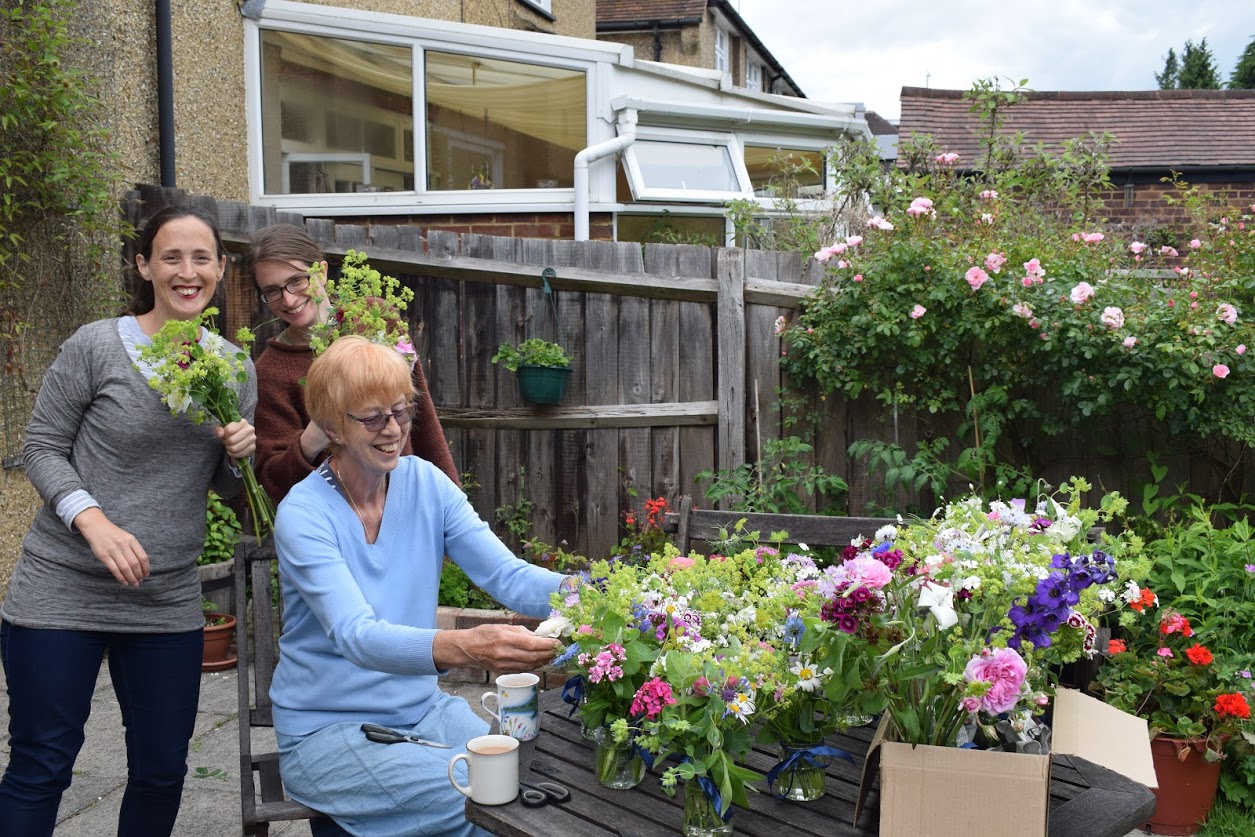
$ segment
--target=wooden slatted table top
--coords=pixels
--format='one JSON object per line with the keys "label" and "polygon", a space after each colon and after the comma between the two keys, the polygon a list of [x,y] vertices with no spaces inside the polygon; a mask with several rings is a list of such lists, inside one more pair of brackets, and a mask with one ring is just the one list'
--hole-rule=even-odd
{"label": "wooden slatted table top", "polygon": [[[541,694],[541,736],[522,745],[520,771],[534,779],[555,781],[570,789],[573,798],[565,804],[528,808],[518,800],[502,806],[481,806],[467,800],[466,811],[469,821],[500,837],[650,837],[680,833],[682,790],[672,799],[661,790],[656,772],[649,773],[637,788],[626,791],[603,788],[593,776],[593,744],[581,736],[578,712],[573,716],[555,688]],[[874,728],[860,727],[829,739],[829,743],[854,754],[856,765],[837,759],[827,771],[826,796],[814,802],[800,803],[777,800],[765,793],[749,793],[750,809],[734,808],[734,835],[772,837],[859,837],[878,834],[879,792],[873,788],[858,826],[851,823],[864,759]],[[1144,786],[1078,757],[1056,756],[1052,759],[1050,837],[1122,837],[1143,822],[1154,810],[1154,796]],[[748,760],[749,766],[763,774],[779,760],[769,748],[756,749]],[[936,837],[952,837],[939,829]]]}

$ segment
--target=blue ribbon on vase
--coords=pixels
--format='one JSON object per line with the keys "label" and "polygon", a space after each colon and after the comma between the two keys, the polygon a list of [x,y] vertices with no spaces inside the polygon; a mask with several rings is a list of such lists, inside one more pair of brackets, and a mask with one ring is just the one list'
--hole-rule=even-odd
{"label": "blue ribbon on vase", "polygon": [[775,798],[783,798],[784,791],[778,794],[774,791],[774,785],[778,777],[798,765],[799,761],[803,761],[813,767],[823,767],[827,765],[819,759],[826,758],[839,758],[855,764],[853,756],[848,752],[839,748],[825,745],[820,745],[814,747],[793,750],[790,755],[772,768],[766,775],[769,791]]}
{"label": "blue ribbon on vase", "polygon": [[571,706],[568,716],[573,715],[584,698],[584,677],[577,675],[572,677],[566,682],[562,688],[561,695],[562,700]]}
{"label": "blue ribbon on vase", "polygon": [[707,776],[696,776],[695,779],[701,789],[711,801],[716,811],[721,811],[720,816],[725,823],[729,821],[732,817],[734,812],[730,804],[725,812],[721,812],[723,808],[721,796],[717,787],[711,778]]}

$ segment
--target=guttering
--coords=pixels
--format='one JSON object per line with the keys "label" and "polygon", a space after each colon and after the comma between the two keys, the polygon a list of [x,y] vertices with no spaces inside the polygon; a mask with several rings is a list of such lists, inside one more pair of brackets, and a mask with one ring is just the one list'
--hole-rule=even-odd
{"label": "guttering", "polygon": [[630,109],[619,112],[617,123],[618,136],[583,149],[577,153],[574,163],[574,241],[589,241],[590,212],[589,183],[589,164],[595,161],[616,154],[629,146],[635,141],[636,113]]}
{"label": "guttering", "polygon": [[163,187],[171,188],[176,186],[175,162],[172,41],[171,8],[170,0],[156,0],[156,53],[160,171],[160,182]]}

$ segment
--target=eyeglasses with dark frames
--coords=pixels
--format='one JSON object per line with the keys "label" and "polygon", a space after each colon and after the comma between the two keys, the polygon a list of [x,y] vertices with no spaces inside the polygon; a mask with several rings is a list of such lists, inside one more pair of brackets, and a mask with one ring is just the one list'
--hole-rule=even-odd
{"label": "eyeglasses with dark frames", "polygon": [[348,417],[361,423],[367,431],[374,433],[382,431],[387,425],[390,419],[395,419],[399,425],[406,425],[413,420],[417,406],[412,403],[397,410],[361,417],[346,413]]}
{"label": "eyeglasses with dark frames", "polygon": [[274,286],[259,290],[259,295],[262,302],[268,305],[277,301],[281,298],[284,291],[294,294],[298,294],[306,290],[310,286],[311,278],[308,274],[303,274],[294,277],[281,286]]}

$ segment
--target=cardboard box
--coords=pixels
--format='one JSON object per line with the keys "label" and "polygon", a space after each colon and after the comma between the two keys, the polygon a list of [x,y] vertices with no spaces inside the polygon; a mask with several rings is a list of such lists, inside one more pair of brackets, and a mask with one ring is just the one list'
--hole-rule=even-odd
{"label": "cardboard box", "polygon": [[[966,837],[977,833],[1004,837],[1046,837],[1048,832],[1051,756],[904,744],[892,740],[892,727],[886,715],[868,750],[854,815],[856,826],[879,766],[880,786],[880,837]],[[1075,755],[1119,773],[1150,788],[1158,786],[1151,758],[1147,722],[1072,689],[1060,689],[1055,700],[1052,734],[1055,754]]]}

